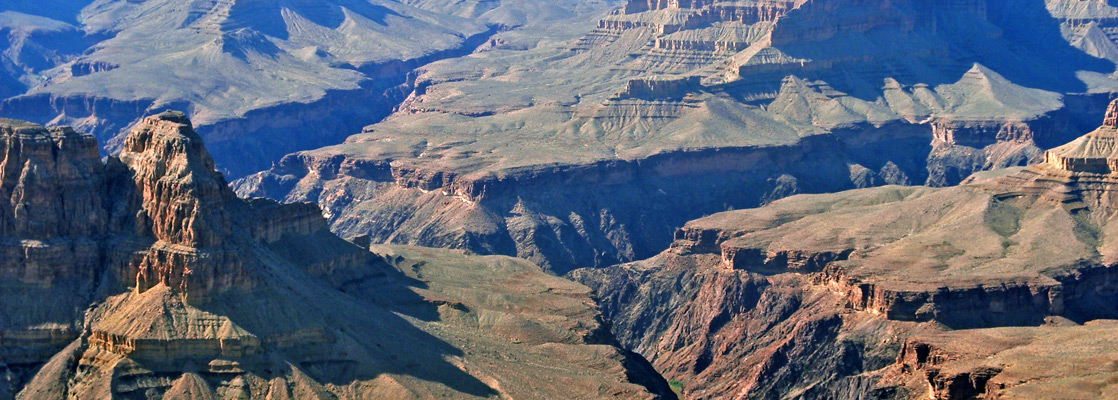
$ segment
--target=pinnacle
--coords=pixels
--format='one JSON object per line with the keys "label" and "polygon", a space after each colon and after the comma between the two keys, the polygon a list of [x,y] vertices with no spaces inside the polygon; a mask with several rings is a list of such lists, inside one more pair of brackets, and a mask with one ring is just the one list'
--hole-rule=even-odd
{"label": "pinnacle", "polygon": [[1103,126],[1113,128],[1118,128],[1118,99],[1114,99],[1109,105],[1106,112],[1104,117]]}

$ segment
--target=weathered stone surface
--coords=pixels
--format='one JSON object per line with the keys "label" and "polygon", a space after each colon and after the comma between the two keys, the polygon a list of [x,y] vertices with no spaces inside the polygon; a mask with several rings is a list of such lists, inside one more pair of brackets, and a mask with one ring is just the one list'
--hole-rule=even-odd
{"label": "weathered stone surface", "polygon": [[69,128],[44,128],[40,126],[12,120],[0,120],[0,135],[3,141],[3,161],[0,167],[0,195],[5,201],[0,206],[0,234],[35,239],[46,239],[65,236],[86,236],[104,233],[107,216],[103,204],[105,200],[99,186],[105,183],[96,141],[87,135],[78,134]]}
{"label": "weathered stone surface", "polygon": [[1079,325],[1053,317],[1045,325],[1034,327],[1004,327],[972,330],[923,333],[906,339],[895,364],[885,369],[885,379],[936,399],[979,398],[1038,398],[1094,399],[1113,397],[1117,389],[1113,383],[1113,373],[1108,366],[1113,362],[1113,333],[1117,327],[1115,320],[1098,320]]}
{"label": "weathered stone surface", "polygon": [[199,248],[218,246],[228,240],[232,232],[232,222],[225,205],[234,201],[236,197],[226,188],[227,184],[220,173],[216,172],[214,162],[203,146],[201,138],[195,133],[182,113],[166,112],[147,119],[126,138],[119,157],[133,172],[133,178],[138,189],[143,213],[152,223],[152,233],[157,240],[173,244]]}
{"label": "weathered stone surface", "polygon": [[[996,398],[1109,397],[1114,389],[1115,371],[1077,368],[1075,362],[1109,358],[1108,335],[1118,314],[1118,283],[1113,220],[1117,213],[1113,174],[1043,163],[1036,166],[979,173],[955,188],[880,187],[831,194],[793,196],[756,209],[725,212],[692,221],[678,231],[672,248],[651,259],[598,270],[576,270],[570,275],[596,289],[604,313],[622,344],[646,357],[670,379],[682,381],[687,398],[720,398],[731,392],[733,398]],[[1113,130],[1106,126],[1052,152],[1074,158],[1095,150],[1081,145]],[[1067,361],[1058,365],[1047,361],[1046,350]],[[1069,347],[1055,349],[1065,339]]]}
{"label": "weathered stone surface", "polygon": [[1104,174],[1112,174],[1118,171],[1118,101],[1112,101],[1107,110],[1103,125],[1098,129],[1084,136],[1069,143],[1050,150],[1045,153],[1044,163],[1054,168],[1070,172],[1080,172]]}
{"label": "weathered stone surface", "polygon": [[383,257],[331,235],[319,208],[311,204],[280,204],[272,200],[236,198],[183,113],[167,112],[146,118],[126,139],[124,152],[101,163],[91,136],[8,120],[0,122],[8,165],[32,165],[0,176],[0,188],[13,194],[6,225],[0,236],[0,399],[129,398],[241,399],[494,397],[657,398],[672,395],[667,384],[642,358],[617,347],[607,334],[587,287],[542,273],[536,265],[503,257],[473,258],[463,253],[417,248],[378,248]]}

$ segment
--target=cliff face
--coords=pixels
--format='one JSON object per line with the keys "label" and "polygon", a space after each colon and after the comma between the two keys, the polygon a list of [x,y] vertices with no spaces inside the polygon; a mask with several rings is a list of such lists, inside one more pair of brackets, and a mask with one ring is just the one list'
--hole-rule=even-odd
{"label": "cliff face", "polygon": [[[1114,174],[1074,163],[1051,162],[1024,169],[996,170],[976,175],[958,187],[938,189],[889,186],[823,195],[793,196],[756,209],[720,213],[690,222],[676,233],[672,248],[650,259],[608,268],[575,270],[570,276],[594,288],[621,344],[645,356],[670,379],[682,381],[687,398],[719,398],[731,392],[733,398],[1050,398],[1097,398],[1113,394],[1112,384],[1082,385],[1114,377],[1111,371],[1098,376],[1072,365],[1112,354],[1111,346],[1087,337],[1113,331],[1118,312],[1115,287],[1114,198]],[[1115,131],[1109,121],[1103,127],[1067,145],[1048,151],[1048,160],[1101,158],[1104,165],[1114,157],[1105,144]],[[1056,367],[1039,355],[1048,350],[1067,358]]]}
{"label": "cliff face", "polygon": [[102,204],[106,201],[101,186],[105,184],[104,167],[99,159],[96,141],[69,128],[46,128],[5,119],[3,130],[4,159],[0,172],[0,194],[5,200],[0,220],[0,232],[5,235],[43,239],[70,236],[88,236],[104,233],[110,215]]}
{"label": "cliff face", "polygon": [[[183,113],[167,112],[146,118],[127,136],[120,156],[100,162],[95,139],[66,128],[47,128],[14,120],[0,120],[4,159],[0,171],[0,190],[4,190],[0,234],[0,370],[5,378],[0,388],[1,399],[100,398],[363,398],[373,393],[397,398],[521,396],[534,389],[557,395],[579,390],[544,383],[554,381],[578,382],[580,397],[596,397],[602,393],[640,399],[671,391],[641,358],[616,348],[604,333],[586,287],[545,275],[531,264],[497,257],[471,260],[466,255],[425,249],[378,249],[392,261],[331,235],[318,207],[308,204],[282,204],[269,200],[241,200],[234,195]],[[461,275],[501,270],[484,285]],[[486,300],[486,294],[500,291],[509,304]],[[508,305],[541,303],[540,309],[510,309]],[[492,354],[517,354],[517,360],[502,359]]]}
{"label": "cliff face", "polygon": [[308,153],[287,157],[271,172],[234,182],[237,192],[254,196],[288,193],[288,201],[316,201],[322,204],[335,231],[344,236],[368,235],[374,242],[404,243],[469,249],[476,252],[513,255],[531,260],[559,274],[586,265],[605,266],[655,253],[670,243],[670,237],[663,234],[710,209],[746,208],[799,192],[835,191],[861,186],[919,182],[923,173],[916,155],[890,155],[875,151],[901,142],[919,148],[922,133],[899,126],[882,127],[895,133],[888,143],[854,132],[841,142],[822,137],[805,140],[802,145],[765,148],[733,148],[665,153],[641,160],[524,169],[501,176],[470,177],[431,171],[408,170],[406,164],[394,162],[368,162],[326,154]]}
{"label": "cliff face", "polygon": [[[0,187],[5,199],[0,206],[0,229],[3,233],[1,276],[4,286],[4,300],[0,306],[4,318],[0,327],[0,341],[5,349],[4,363],[23,373],[31,372],[23,365],[40,363],[77,336],[80,328],[73,323],[88,301],[102,266],[104,245],[96,239],[110,230],[113,224],[111,200],[105,196],[107,183],[104,165],[99,161],[95,139],[64,128],[47,129],[40,126],[3,119],[0,134],[3,138],[3,167],[0,171]],[[44,298],[53,299],[34,307],[27,307]],[[11,396],[11,388],[0,386],[0,392]]]}

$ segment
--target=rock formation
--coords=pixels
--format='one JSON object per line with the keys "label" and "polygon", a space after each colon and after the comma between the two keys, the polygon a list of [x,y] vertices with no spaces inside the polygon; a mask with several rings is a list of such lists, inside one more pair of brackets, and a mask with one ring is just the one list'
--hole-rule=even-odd
{"label": "rock formation", "polygon": [[1113,237],[1117,182],[1108,168],[1110,138],[1115,128],[1110,117],[1118,108],[1114,100],[1102,128],[1048,152],[1046,164],[978,173],[959,186],[939,189],[890,186],[821,195],[795,195],[760,208],[721,213],[689,222],[677,232],[672,248],[650,259],[608,268],[575,270],[571,275],[595,290],[621,344],[647,357],[669,379],[681,381],[687,398],[750,398],[1052,398],[1101,398],[1113,395],[1114,372],[1074,367],[1075,362],[1094,363],[1113,355],[1105,338],[1113,335],[1118,312],[1115,281],[1118,255]]}
{"label": "rock formation", "polygon": [[[238,193],[290,202],[315,202],[328,211],[330,227],[344,237],[369,236],[373,241],[456,247],[528,258],[558,272],[649,257],[670,244],[672,231],[690,219],[732,208],[753,207],[796,192],[825,192],[892,183],[954,185],[977,170],[1038,162],[1042,151],[1094,128],[1096,114],[1117,86],[1112,76],[1118,48],[1106,33],[1118,13],[1108,4],[1050,0],[1019,4],[1002,0],[792,1],[463,1],[202,2],[186,7],[175,1],[61,0],[47,7],[19,0],[0,10],[0,34],[5,36],[0,85],[16,89],[0,103],[0,115],[49,124],[70,124],[99,138],[107,154],[123,151],[125,131],[143,116],[170,108],[187,109],[221,169],[238,179]],[[664,193],[659,218],[647,219],[635,210]],[[561,185],[583,171],[601,172],[574,185]],[[798,162],[740,160],[739,156],[802,160]]]}
{"label": "rock formation", "polygon": [[1118,103],[1111,103],[1107,110],[1103,125],[1098,129],[1084,136],[1069,143],[1050,150],[1045,153],[1044,163],[1051,167],[1074,173],[1079,172],[1105,174],[1112,174],[1118,172]]}
{"label": "rock formation", "polygon": [[617,348],[606,334],[587,288],[543,273],[534,265],[501,257],[475,258],[462,253],[416,248],[377,248],[387,259],[333,235],[316,206],[236,198],[184,114],[166,112],[146,118],[126,137],[121,155],[101,163],[95,138],[66,128],[49,128],[12,120],[0,120],[0,190],[5,200],[0,210],[0,399],[128,398],[165,399],[389,398],[551,396],[648,398],[671,389],[643,359]]}
{"label": "rock formation", "polygon": [[1113,90],[1114,61],[1101,56],[1116,45],[1104,32],[1084,32],[1083,25],[1107,26],[1116,8],[1103,4],[1079,7],[1067,2],[950,1],[632,1],[589,22],[533,25],[531,33],[518,29],[498,33],[482,52],[417,69],[414,89],[391,116],[336,145],[287,155],[270,169],[233,182],[239,194],[299,202],[315,202],[327,210],[332,230],[346,237],[369,236],[372,241],[460,248],[527,258],[555,272],[651,257],[671,243],[671,232],[689,220],[720,211],[754,207],[794,193],[817,193],[888,184],[956,185],[975,171],[1040,162],[1045,148],[1061,144],[1093,129]]}
{"label": "rock formation", "polygon": [[271,2],[205,0],[185,6],[178,1],[58,0],[48,5],[18,0],[0,6],[0,116],[48,124],[71,125],[98,138],[109,153],[120,152],[124,136],[143,116],[174,108],[186,110],[223,170],[237,177],[266,168],[285,154],[341,142],[345,136],[388,115],[412,88],[411,70],[436,61],[469,54],[486,43],[496,31],[537,21],[597,15],[607,4],[554,4],[509,0],[473,5],[466,1],[406,2],[387,0],[347,0]]}

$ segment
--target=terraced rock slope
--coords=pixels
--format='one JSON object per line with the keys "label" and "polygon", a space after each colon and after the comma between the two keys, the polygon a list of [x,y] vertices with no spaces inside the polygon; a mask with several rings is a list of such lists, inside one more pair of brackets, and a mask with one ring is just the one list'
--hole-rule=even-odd
{"label": "terraced rock slope", "polygon": [[594,21],[541,25],[498,33],[475,54],[425,65],[417,71],[415,89],[391,116],[336,145],[288,155],[269,170],[236,181],[238,194],[319,203],[328,213],[332,229],[344,236],[369,235],[374,241],[450,247],[527,258],[557,273],[580,267],[601,266],[652,256],[671,243],[671,232],[689,220],[733,208],[753,207],[795,193],[814,193],[891,184],[954,185],[977,170],[1039,162],[1043,149],[1061,144],[1092,129],[1115,88],[1116,43],[1108,33],[1116,9],[1107,4],[1087,1],[924,0],[880,1],[840,0],[661,1],[631,0]]}
{"label": "terraced rock slope", "polygon": [[1118,314],[1115,241],[1115,173],[1104,167],[1118,162],[1113,152],[1118,134],[1118,103],[1111,103],[1104,126],[1076,140],[1047,152],[1046,162],[1027,168],[1002,169],[977,174],[955,188],[881,187],[821,195],[797,195],[754,209],[720,213],[690,222],[677,232],[672,248],[648,260],[602,269],[580,269],[571,275],[594,288],[621,344],[645,356],[670,379],[682,382],[686,398],[1041,398],[1107,398],[1115,395],[1114,336]]}

